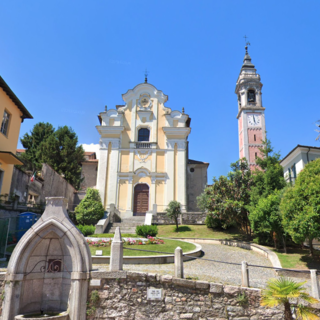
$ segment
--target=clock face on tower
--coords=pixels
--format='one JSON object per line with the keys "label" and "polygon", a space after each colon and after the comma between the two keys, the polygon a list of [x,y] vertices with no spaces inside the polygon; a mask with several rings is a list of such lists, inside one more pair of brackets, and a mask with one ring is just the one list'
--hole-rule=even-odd
{"label": "clock face on tower", "polygon": [[260,126],[261,124],[261,119],[260,115],[254,114],[249,114],[248,117],[248,124],[251,126]]}

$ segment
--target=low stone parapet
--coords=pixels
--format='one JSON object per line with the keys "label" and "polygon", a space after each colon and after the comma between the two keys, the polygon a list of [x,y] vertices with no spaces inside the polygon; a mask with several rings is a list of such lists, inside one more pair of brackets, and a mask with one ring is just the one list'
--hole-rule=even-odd
{"label": "low stone parapet", "polygon": [[[204,225],[205,223],[206,213],[198,212],[183,212],[179,218],[179,224],[188,225]],[[153,216],[152,224],[163,225],[168,225],[172,224],[173,225],[175,224],[174,220],[168,217],[166,212],[157,212],[157,214]]]}

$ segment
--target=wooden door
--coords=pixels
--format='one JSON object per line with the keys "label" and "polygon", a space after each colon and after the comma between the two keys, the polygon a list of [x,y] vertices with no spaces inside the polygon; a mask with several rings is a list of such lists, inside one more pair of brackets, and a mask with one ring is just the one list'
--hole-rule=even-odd
{"label": "wooden door", "polygon": [[134,189],[134,210],[133,215],[136,216],[144,216],[148,210],[149,206],[149,186],[146,184],[137,184]]}

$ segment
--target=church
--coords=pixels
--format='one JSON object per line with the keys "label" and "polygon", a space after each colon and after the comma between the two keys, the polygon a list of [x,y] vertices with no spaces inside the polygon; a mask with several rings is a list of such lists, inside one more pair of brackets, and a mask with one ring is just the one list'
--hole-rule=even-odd
{"label": "church", "polygon": [[171,200],[179,201],[183,212],[197,212],[196,198],[203,190],[207,183],[207,170],[209,163],[188,159],[188,137],[191,131],[191,118],[183,111],[172,110],[164,105],[169,97],[145,79],[145,82],[137,85],[122,95],[125,105],[117,105],[114,109],[106,110],[99,114],[100,125],[96,127],[100,135],[99,151],[96,186],[99,191],[104,206],[107,211],[113,203],[121,213],[121,218],[128,218],[132,216],[141,216],[149,212],[164,212]]}
{"label": "church", "polygon": [[[99,149],[97,150],[98,160],[94,158],[87,159],[83,164],[83,169],[85,181],[92,181],[84,187],[96,187],[99,191],[105,210],[110,210],[110,205],[114,205],[121,213],[121,218],[129,218],[133,216],[142,216],[148,213],[164,212],[171,200],[179,201],[183,212],[199,212],[196,199],[203,191],[207,184],[207,170],[209,163],[189,159],[189,148],[188,137],[191,132],[191,117],[183,111],[172,110],[164,105],[169,97],[145,79],[144,83],[139,84],[122,95],[124,105],[118,105],[113,109],[107,109],[98,116],[100,124],[96,127],[100,135]],[[244,59],[236,85],[235,92],[238,98],[238,108],[239,158],[246,158],[252,170],[256,168],[256,158],[261,156],[259,150],[265,137],[265,119],[261,93],[262,84],[250,57],[247,46]],[[85,151],[94,151],[86,148]]]}

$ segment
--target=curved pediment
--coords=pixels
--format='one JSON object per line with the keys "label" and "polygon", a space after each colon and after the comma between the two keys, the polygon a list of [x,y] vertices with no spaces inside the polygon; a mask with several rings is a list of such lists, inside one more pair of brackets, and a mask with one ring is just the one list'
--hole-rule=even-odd
{"label": "curved pediment", "polygon": [[149,94],[151,98],[156,98],[158,99],[160,103],[164,103],[168,100],[168,96],[164,94],[161,90],[159,90],[154,86],[152,84],[146,83],[142,83],[137,85],[132,89],[129,89],[126,93],[122,95],[123,101],[127,102],[136,96],[140,96],[142,94]]}

